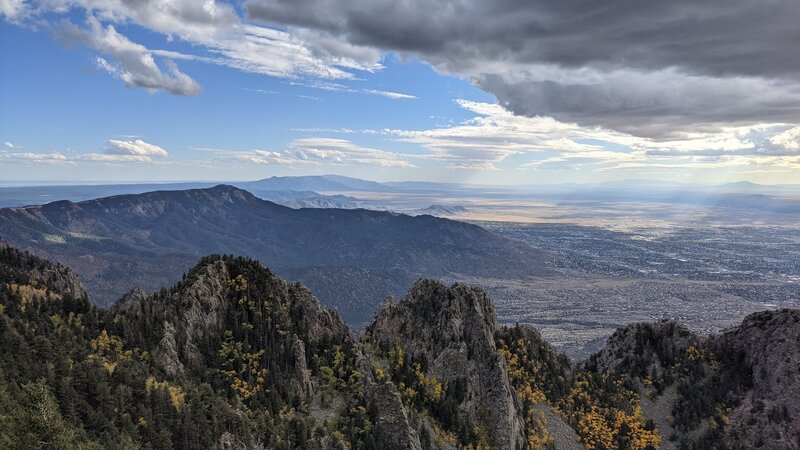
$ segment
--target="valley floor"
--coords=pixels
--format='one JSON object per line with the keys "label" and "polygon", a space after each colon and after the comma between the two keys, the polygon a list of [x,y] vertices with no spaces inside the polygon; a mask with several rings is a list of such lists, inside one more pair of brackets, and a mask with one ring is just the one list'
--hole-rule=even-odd
{"label": "valley floor", "polygon": [[[534,325],[551,344],[574,360],[582,360],[599,350],[614,331],[631,323],[671,319],[686,324],[691,330],[700,334],[709,334],[737,324],[748,314],[767,309],[800,306],[797,296],[800,287],[774,282],[726,282],[677,279],[650,279],[616,278],[585,275],[519,280],[476,278],[452,278],[448,282],[460,281],[483,287],[493,298],[499,319],[506,324],[525,323]],[[755,301],[764,292],[777,292],[765,302]]]}
{"label": "valley floor", "polygon": [[623,221],[615,220],[614,225],[594,226],[560,223],[475,222],[496,234],[521,241],[551,253],[558,276],[514,280],[466,277],[454,277],[451,281],[460,281],[484,287],[493,297],[501,321],[507,323],[527,323],[536,326],[550,343],[576,361],[584,359],[599,349],[614,330],[631,323],[668,319],[680,321],[697,333],[709,334],[737,324],[748,314],[767,309],[800,308],[800,229],[786,224],[780,226],[683,223],[654,225],[641,222],[623,227]]}

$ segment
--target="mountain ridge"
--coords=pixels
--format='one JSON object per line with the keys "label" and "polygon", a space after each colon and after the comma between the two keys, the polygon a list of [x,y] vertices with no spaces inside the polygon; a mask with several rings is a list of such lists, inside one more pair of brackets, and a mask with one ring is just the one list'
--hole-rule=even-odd
{"label": "mountain ridge", "polygon": [[[176,191],[157,191],[141,194],[116,196],[79,202],[59,201],[40,206],[0,209],[0,236],[17,246],[70,266],[82,277],[94,302],[107,305],[135,286],[154,292],[177,278],[201,257],[210,253],[239,254],[256,258],[296,280],[308,282],[314,289],[324,293],[323,300],[329,305],[340,304],[343,315],[352,323],[365,323],[377,306],[374,301],[391,294],[400,295],[410,283],[423,276],[439,276],[454,273],[499,277],[540,275],[548,272],[545,253],[494,235],[475,225],[426,216],[414,217],[395,213],[357,209],[293,209],[260,199],[248,192],[228,185],[219,185],[211,188]],[[364,271],[374,280],[369,298],[353,296],[349,284],[338,281]]]}

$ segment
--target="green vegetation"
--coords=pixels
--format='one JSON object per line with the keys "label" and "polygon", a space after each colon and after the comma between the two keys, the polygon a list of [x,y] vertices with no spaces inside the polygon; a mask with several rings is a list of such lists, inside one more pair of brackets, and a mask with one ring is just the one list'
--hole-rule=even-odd
{"label": "green vegetation", "polygon": [[[50,267],[47,262],[3,246],[0,250],[0,379],[0,448],[120,448],[187,449],[210,448],[227,439],[275,449],[314,448],[368,449],[380,446],[381,434],[365,402],[353,343],[348,334],[311,339],[303,328],[295,304],[296,292],[251,259],[208,256],[177,285],[125,310],[101,310],[90,306],[87,299],[59,293],[52,280],[31,277]],[[189,326],[166,331],[164,318],[177,318],[201,301],[185,294],[204,278],[209,267],[223,263],[229,276],[218,333],[198,333]],[[301,380],[304,371],[296,366],[303,346],[309,382],[320,389],[332,391],[342,400],[324,424],[308,413],[314,398]],[[166,334],[173,336],[177,359],[184,369],[170,372],[157,358],[164,358],[164,346],[160,344]]]}
{"label": "green vegetation", "polygon": [[578,434],[584,447],[590,450],[633,449],[640,450],[659,448],[660,439],[652,423],[646,422],[641,411],[636,391],[625,386],[622,378],[583,370],[572,372],[568,359],[559,355],[530,327],[517,326],[502,330],[497,337],[498,350],[505,358],[509,367],[509,376],[522,402],[526,420],[528,445],[531,449],[552,448],[553,443],[548,434],[545,417],[535,408],[540,404],[552,404]]}
{"label": "green vegetation", "polygon": [[[728,415],[739,403],[743,393],[752,387],[752,372],[744,362],[744,356],[736,352],[716,352],[707,345],[700,345],[687,347],[684,356],[672,367],[679,375],[677,386],[678,395],[673,411],[675,428],[680,431],[685,432],[707,425],[698,439],[691,441],[684,437],[679,443],[682,449],[701,449],[713,447],[719,450],[741,448],[738,444],[727,435],[726,430],[729,423]],[[772,418],[768,416],[774,422],[780,422]]]}
{"label": "green vegetation", "polygon": [[[678,441],[679,448],[687,450],[713,448],[719,450],[740,448],[728,434],[729,414],[739,403],[744,392],[752,387],[752,372],[741,353],[729,349],[721,352],[716,350],[706,341],[700,340],[685,328],[673,322],[663,322],[654,324],[634,324],[624,330],[633,346],[625,349],[626,353],[617,369],[617,384],[632,393],[641,392],[645,395],[654,396],[661,395],[666,387],[675,385],[677,394],[673,406],[671,420],[676,434],[662,438]],[[588,361],[586,373],[596,378],[598,374],[596,357]],[[610,388],[602,388],[600,392],[612,392]]]}
{"label": "green vegetation", "polygon": [[[438,440],[454,445],[459,444],[463,446],[479,446],[481,429],[479,424],[469,423],[458,410],[457,405],[463,401],[465,390],[463,383],[455,382],[445,386],[435,377],[429,374],[425,361],[411,356],[397,343],[391,348],[379,349],[376,356],[388,364],[387,370],[378,365],[373,366],[373,374],[376,380],[388,380],[393,382],[405,405],[418,414],[430,417],[434,422],[434,434]],[[434,436],[429,436],[432,442]]]}
{"label": "green vegetation", "polygon": [[535,331],[528,327],[519,326],[502,330],[497,337],[498,350],[508,365],[510,379],[522,404],[525,418],[528,449],[553,448],[553,441],[549,435],[546,418],[537,406],[546,402],[554,404],[567,395],[569,388],[571,368],[568,360],[563,356],[558,356],[552,347],[543,342]]}

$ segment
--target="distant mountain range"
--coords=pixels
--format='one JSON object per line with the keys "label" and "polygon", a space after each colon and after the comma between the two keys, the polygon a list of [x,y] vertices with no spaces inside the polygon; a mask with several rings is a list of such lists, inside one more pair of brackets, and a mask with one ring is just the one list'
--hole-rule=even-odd
{"label": "distant mountain range", "polygon": [[[331,175],[323,176],[293,177],[275,177],[249,182],[233,182],[228,184],[249,191],[264,199],[295,208],[310,207],[355,208],[357,199],[348,196],[319,194],[319,191],[345,192],[350,191],[387,191],[393,188],[373,182],[353,178]],[[54,185],[11,187],[0,187],[0,208],[43,204],[59,200],[81,201],[117,195],[136,194],[160,190],[204,189],[220,184],[213,182],[184,182],[180,183],[98,184],[76,185]]]}
{"label": "distant mountain range", "polygon": [[394,190],[389,186],[375,182],[356,178],[334,175],[321,175],[319,176],[294,176],[280,177],[276,176],[257,181],[232,183],[238,187],[251,191],[255,190],[300,191],[315,191],[319,192],[334,191],[338,192],[349,191],[383,192]]}
{"label": "distant mountain range", "polygon": [[[256,181],[230,182],[226,184],[250,191],[262,198],[292,207],[328,207],[344,200],[334,196],[346,194],[348,202],[358,202],[359,206],[363,206],[355,193],[393,195],[428,195],[427,203],[414,206],[408,209],[420,209],[442,197],[461,196],[492,198],[547,198],[556,200],[633,201],[703,204],[721,204],[726,207],[747,208],[758,207],[759,203],[748,201],[748,195],[759,195],[772,197],[770,208],[779,203],[789,202],[794,209],[800,197],[800,185],[764,185],[747,182],[740,182],[717,185],[698,185],[642,180],[627,180],[607,183],[504,186],[487,186],[452,183],[420,182],[387,182],[383,183],[336,175],[272,177]],[[0,207],[36,205],[58,200],[80,201],[116,195],[136,194],[159,190],[203,189],[215,186],[219,182],[182,182],[175,183],[105,184],[0,187]],[[312,194],[317,200],[306,203],[297,199],[302,196],[308,199]],[[371,208],[381,206],[377,200],[370,203]],[[741,204],[739,198],[745,199]],[[288,194],[292,192],[304,194]]]}
{"label": "distant mountain range", "polygon": [[548,273],[546,254],[522,244],[502,238],[474,225],[426,216],[417,217],[380,211],[333,209],[293,209],[260,199],[247,191],[230,186],[220,185],[210,188],[123,195],[79,202],[59,201],[40,206],[0,209],[0,236],[11,244],[72,267],[84,282],[93,301],[101,305],[109,305],[130,289],[138,286],[152,292],[175,281],[202,256],[212,253],[246,255],[269,265],[288,279],[302,281],[317,291],[324,304],[338,307],[344,318],[356,325],[369,320],[378,304],[389,295],[402,295],[409,284],[420,277],[456,274],[497,277],[523,277]]}

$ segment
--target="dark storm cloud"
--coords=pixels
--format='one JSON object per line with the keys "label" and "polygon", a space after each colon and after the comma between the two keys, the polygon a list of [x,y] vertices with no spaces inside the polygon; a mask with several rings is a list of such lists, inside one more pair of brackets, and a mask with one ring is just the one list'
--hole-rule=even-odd
{"label": "dark storm cloud", "polygon": [[673,72],[658,72],[644,73],[624,71],[598,74],[596,80],[576,81],[560,81],[530,79],[525,75],[514,76],[494,74],[483,74],[473,77],[474,84],[481,89],[494,94],[502,105],[517,114],[530,116],[551,115],[563,121],[574,122],[584,125],[601,126],[637,135],[659,138],[677,137],[683,131],[712,132],[722,127],[747,125],[759,122],[796,122],[800,117],[800,94],[796,83],[749,78],[721,78],[682,76]]}
{"label": "dark storm cloud", "polygon": [[777,0],[757,2],[749,0],[675,1],[518,0],[489,2],[473,0],[452,1],[330,0],[250,0],[245,4],[251,17],[266,21],[322,29],[345,36],[352,42],[392,49],[436,54],[445,50],[453,54],[439,57],[500,59],[511,58],[516,62],[549,63],[575,67],[598,64],[608,67],[659,69],[667,67],[688,67],[695,73],[717,75],[796,75],[800,66],[800,2],[793,0]]}
{"label": "dark storm cloud", "polygon": [[506,0],[494,1],[460,0],[441,1],[421,0],[248,0],[246,7],[251,19],[315,30],[354,44],[417,55],[444,71],[470,77],[476,85],[496,95],[502,103],[518,114],[547,115],[591,125],[602,125],[653,136],[675,131],[768,120],[794,122],[800,117],[800,2],[796,0],[715,0],[711,1],[591,0]]}

